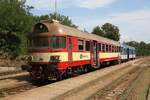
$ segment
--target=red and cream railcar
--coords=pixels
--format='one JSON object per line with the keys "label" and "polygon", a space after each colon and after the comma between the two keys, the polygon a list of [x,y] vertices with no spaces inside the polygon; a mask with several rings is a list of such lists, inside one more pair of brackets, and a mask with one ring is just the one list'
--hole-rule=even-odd
{"label": "red and cream railcar", "polygon": [[44,21],[40,23],[37,23],[33,28],[33,32],[28,35],[29,39],[29,59],[30,59],[29,63],[30,67],[31,67],[30,72],[33,77],[40,78],[48,78],[54,76],[58,78],[62,75],[64,75],[80,71],[84,71],[88,69],[87,68],[91,67],[92,68],[99,68],[102,62],[119,62],[120,60],[120,54],[119,50],[120,46],[119,42],[118,42],[98,36],[93,34],[82,32],[74,28],[73,28],[66,26],[54,21]]}

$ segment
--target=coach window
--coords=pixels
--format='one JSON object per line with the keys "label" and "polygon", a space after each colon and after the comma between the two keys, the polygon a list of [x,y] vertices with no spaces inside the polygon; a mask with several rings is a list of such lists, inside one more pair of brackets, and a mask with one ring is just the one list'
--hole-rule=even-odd
{"label": "coach window", "polygon": [[112,46],[112,52],[114,52],[114,46]]}
{"label": "coach window", "polygon": [[116,46],[116,52],[118,52],[118,46]]}
{"label": "coach window", "polygon": [[117,45],[116,49],[117,47],[117,51],[115,52],[119,52],[119,47]]}
{"label": "coach window", "polygon": [[117,46],[115,46],[115,52],[117,52]]}
{"label": "coach window", "polygon": [[111,52],[111,45],[109,45],[109,52]]}
{"label": "coach window", "polygon": [[50,48],[56,49],[65,48],[66,48],[66,37],[60,36],[54,36],[50,37]]}
{"label": "coach window", "polygon": [[105,44],[102,44],[102,52],[105,52]]}
{"label": "coach window", "polygon": [[86,46],[85,44],[86,51],[90,51],[90,41],[86,41]]}
{"label": "coach window", "polygon": [[101,43],[99,43],[99,51],[101,51]]}
{"label": "coach window", "polygon": [[120,48],[121,49],[118,45],[118,52],[120,52]]}
{"label": "coach window", "polygon": [[78,50],[83,51],[83,40],[78,40]]}
{"label": "coach window", "polygon": [[108,47],[110,46],[106,45],[106,52],[108,52]]}

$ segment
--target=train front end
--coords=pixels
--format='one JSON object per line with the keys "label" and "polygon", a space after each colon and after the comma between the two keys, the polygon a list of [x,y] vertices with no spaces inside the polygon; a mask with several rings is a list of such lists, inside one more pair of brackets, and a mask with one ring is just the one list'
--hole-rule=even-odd
{"label": "train front end", "polygon": [[[34,26],[33,31],[32,33],[28,35],[29,41],[28,40],[29,47],[28,45],[29,55],[27,59],[28,61],[28,70],[33,78],[36,79],[58,79],[60,78],[62,73],[62,69],[64,65],[64,62],[67,62],[68,58],[67,57],[66,41],[66,36],[63,36],[55,33],[59,33],[57,29],[57,28],[54,23],[39,23]],[[48,29],[51,27],[53,29]]]}

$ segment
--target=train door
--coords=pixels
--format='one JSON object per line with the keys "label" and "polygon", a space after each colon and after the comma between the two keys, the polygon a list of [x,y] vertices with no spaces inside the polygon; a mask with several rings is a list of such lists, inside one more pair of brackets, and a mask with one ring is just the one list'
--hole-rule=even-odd
{"label": "train door", "polygon": [[98,68],[99,66],[99,60],[98,47],[97,41],[92,41],[92,65],[94,68]]}
{"label": "train door", "polygon": [[70,36],[68,39],[68,61],[69,65],[72,65],[72,41]]}

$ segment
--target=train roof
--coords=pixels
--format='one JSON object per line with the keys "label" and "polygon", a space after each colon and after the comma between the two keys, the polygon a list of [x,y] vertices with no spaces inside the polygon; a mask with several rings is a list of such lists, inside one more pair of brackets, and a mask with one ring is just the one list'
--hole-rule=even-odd
{"label": "train roof", "polygon": [[122,42],[121,47],[125,48],[134,49],[135,51],[135,48],[126,44],[127,43],[123,43]]}
{"label": "train roof", "polygon": [[35,26],[39,24],[44,25],[47,27],[48,31],[43,33],[39,33],[37,34],[34,32],[34,28],[33,27],[33,32],[29,34],[30,36],[39,35],[37,36],[51,35],[49,34],[56,35],[64,35],[75,36],[81,38],[89,39],[90,40],[94,40],[102,42],[109,44],[111,44],[115,45],[120,46],[120,43],[116,41],[109,39],[93,34],[85,32],[83,32],[75,28],[70,27],[63,25],[58,22],[54,21],[43,21],[41,22],[36,24]]}

